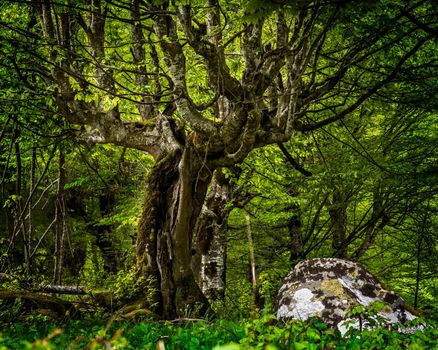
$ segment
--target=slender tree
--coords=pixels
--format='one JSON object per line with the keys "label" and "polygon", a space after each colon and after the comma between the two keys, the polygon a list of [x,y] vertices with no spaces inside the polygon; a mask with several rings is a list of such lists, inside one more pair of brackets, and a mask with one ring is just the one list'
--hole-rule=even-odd
{"label": "slender tree", "polygon": [[58,171],[56,200],[55,217],[56,222],[55,233],[54,271],[53,278],[53,283],[58,285],[61,283],[65,254],[65,247],[67,236],[67,218],[65,196],[66,173],[65,164],[65,151],[63,146],[59,147],[58,167]]}

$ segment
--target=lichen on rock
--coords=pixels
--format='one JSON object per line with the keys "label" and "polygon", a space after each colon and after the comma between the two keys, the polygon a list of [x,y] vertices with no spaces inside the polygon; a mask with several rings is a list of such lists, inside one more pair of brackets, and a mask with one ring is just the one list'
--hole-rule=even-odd
{"label": "lichen on rock", "polygon": [[348,317],[350,310],[358,304],[368,306],[372,303],[380,300],[388,304],[379,314],[390,324],[403,322],[415,318],[405,307],[404,301],[396,295],[384,289],[378,279],[357,263],[341,259],[327,258],[302,261],[288,275],[278,293],[278,302],[277,319],[293,319],[306,320],[311,317],[318,317],[333,329],[337,328],[344,334],[349,322],[354,327],[358,327],[358,323]]}
{"label": "lichen on rock", "polygon": [[314,295],[310,289],[306,288],[302,288],[294,292],[292,299],[295,305],[295,307],[291,310],[284,304],[282,309],[280,307],[277,313],[278,317],[299,319],[302,320],[306,320],[310,317],[315,315],[319,315],[322,310],[324,310],[324,305],[319,300],[315,300]]}
{"label": "lichen on rock", "polygon": [[335,296],[342,299],[346,299],[346,296],[342,285],[339,281],[338,279],[330,278],[326,278],[328,279],[324,279],[321,283],[321,289],[327,292],[328,294],[331,293]]}

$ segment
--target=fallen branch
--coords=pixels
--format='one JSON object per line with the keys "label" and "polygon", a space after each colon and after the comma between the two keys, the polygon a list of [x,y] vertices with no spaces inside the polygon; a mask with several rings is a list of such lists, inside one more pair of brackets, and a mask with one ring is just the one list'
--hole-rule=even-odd
{"label": "fallen branch", "polygon": [[32,309],[38,308],[39,309],[49,309],[55,312],[59,316],[65,315],[67,311],[76,311],[74,305],[69,301],[64,300],[53,296],[41,293],[18,290],[0,289],[0,299],[21,299],[29,302]]}
{"label": "fallen branch", "polygon": [[28,291],[35,292],[51,293],[62,294],[81,295],[85,295],[89,293],[89,288],[85,286],[81,286],[77,285],[75,286],[63,285],[45,284],[41,283],[39,284],[25,279],[21,279],[15,276],[4,273],[0,273],[0,280],[13,281],[17,281],[21,287],[26,286],[24,289],[31,289]]}
{"label": "fallen branch", "polygon": [[73,286],[55,285],[49,284],[47,285],[41,284],[34,286],[33,291],[48,293],[66,294],[75,295],[84,295],[88,294],[89,290],[86,286]]}

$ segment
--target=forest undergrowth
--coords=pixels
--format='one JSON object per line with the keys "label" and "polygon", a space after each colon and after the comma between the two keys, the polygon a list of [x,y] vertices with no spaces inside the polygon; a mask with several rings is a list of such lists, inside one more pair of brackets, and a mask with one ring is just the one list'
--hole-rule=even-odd
{"label": "forest undergrowth", "polygon": [[437,349],[438,339],[438,321],[419,318],[403,326],[393,325],[392,329],[382,327],[371,330],[360,330],[351,328],[344,336],[339,332],[328,329],[326,325],[316,319],[311,319],[306,322],[297,321],[281,322],[277,321],[274,315],[266,313],[256,317],[237,320],[216,319],[211,321],[206,319],[186,317],[168,321],[159,321],[143,318],[132,320],[122,320],[112,316],[87,316],[80,319],[67,319],[63,321],[55,321],[43,315],[28,316],[14,320],[3,319],[0,324],[0,350],[15,349],[136,349],[180,350],[205,349],[223,350],[258,349],[270,350],[291,349],[413,349]]}

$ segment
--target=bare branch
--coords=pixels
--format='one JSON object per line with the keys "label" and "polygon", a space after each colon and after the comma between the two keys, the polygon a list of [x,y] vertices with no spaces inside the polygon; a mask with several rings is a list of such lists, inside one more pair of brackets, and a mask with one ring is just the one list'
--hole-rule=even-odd
{"label": "bare branch", "polygon": [[385,85],[392,81],[399,72],[402,67],[406,61],[416,53],[431,37],[429,36],[418,41],[416,45],[410,50],[406,53],[402,57],[392,71],[392,72],[357,99],[355,103],[346,108],[341,112],[331,117],[315,123],[309,124],[296,125],[297,130],[304,131],[316,130],[317,129],[332,123],[343,118],[347,115],[353,111],[358,107],[371,96],[377,92],[381,88]]}
{"label": "bare branch", "polygon": [[311,172],[305,169],[295,160],[282,143],[279,143],[277,144],[280,149],[288,162],[298,171],[305,176],[308,177],[313,175]]}
{"label": "bare branch", "polygon": [[426,24],[420,21],[420,20],[410,13],[408,11],[402,10],[402,14],[418,27],[428,34],[433,36],[438,37],[438,30],[429,26]]}

